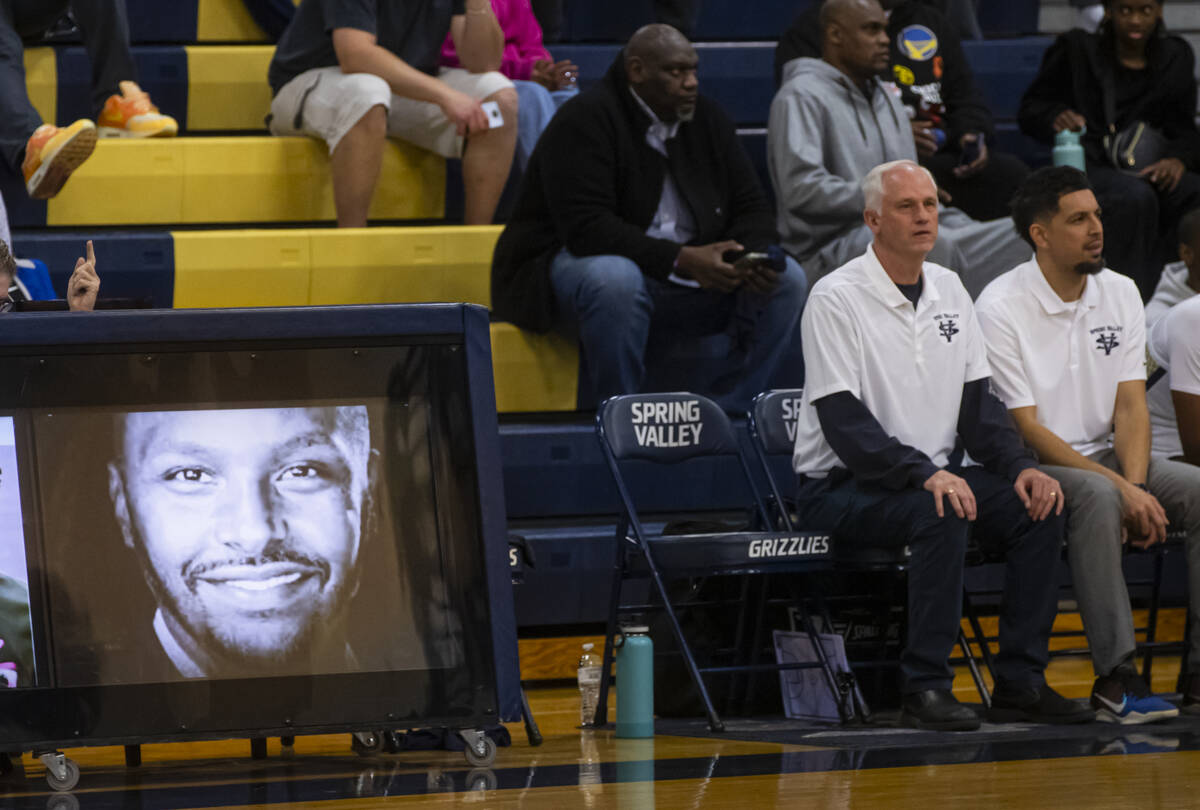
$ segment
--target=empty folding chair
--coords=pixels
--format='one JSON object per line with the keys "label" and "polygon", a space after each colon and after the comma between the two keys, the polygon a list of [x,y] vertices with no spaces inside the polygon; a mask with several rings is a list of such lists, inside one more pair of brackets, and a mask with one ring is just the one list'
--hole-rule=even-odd
{"label": "empty folding chair", "polygon": [[664,536],[649,534],[638,511],[636,494],[627,485],[621,468],[631,461],[651,462],[662,465],[664,477],[673,472],[681,483],[687,477],[683,462],[706,457],[725,457],[741,470],[756,519],[763,528],[770,528],[771,518],[741,450],[728,417],[713,401],[690,392],[617,396],[602,402],[597,415],[597,433],[621,500],[621,514],[615,535],[615,556],[597,724],[607,721],[607,700],[623,580],[629,576],[649,576],[652,591],[660,600],[690,677],[698,691],[712,731],[724,730],[704,681],[705,674],[730,674],[820,667],[833,695],[836,680],[811,625],[807,628],[809,639],[821,660],[812,663],[715,666],[698,667],[665,584],[667,576],[733,575],[809,570],[825,566],[831,553],[828,535],[787,531],[732,531]]}

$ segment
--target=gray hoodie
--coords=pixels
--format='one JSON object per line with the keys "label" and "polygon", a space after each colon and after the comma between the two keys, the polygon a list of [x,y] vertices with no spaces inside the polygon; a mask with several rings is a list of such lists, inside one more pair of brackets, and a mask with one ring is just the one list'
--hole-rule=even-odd
{"label": "gray hoodie", "polygon": [[820,59],[802,58],[785,63],[782,84],[771,105],[768,132],[768,165],[778,204],[778,227],[784,247],[804,262],[827,244],[861,227],[864,202],[859,182],[874,166],[897,159],[917,160],[911,125],[897,95],[877,79],[872,79],[870,99],[840,70]]}

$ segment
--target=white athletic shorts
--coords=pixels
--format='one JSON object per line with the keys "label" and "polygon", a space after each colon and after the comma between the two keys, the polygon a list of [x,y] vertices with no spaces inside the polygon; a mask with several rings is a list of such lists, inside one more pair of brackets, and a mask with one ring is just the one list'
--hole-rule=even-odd
{"label": "white athletic shorts", "polygon": [[[276,135],[307,135],[325,140],[331,154],[342,138],[372,107],[379,105],[387,109],[387,130],[389,136],[407,141],[448,158],[461,158],[464,140],[437,104],[396,96],[383,78],[369,73],[345,74],[336,66],[307,70],[283,86],[272,101],[270,131]],[[464,69],[442,67],[437,77],[452,88],[480,101],[514,84],[499,72],[471,73]]]}

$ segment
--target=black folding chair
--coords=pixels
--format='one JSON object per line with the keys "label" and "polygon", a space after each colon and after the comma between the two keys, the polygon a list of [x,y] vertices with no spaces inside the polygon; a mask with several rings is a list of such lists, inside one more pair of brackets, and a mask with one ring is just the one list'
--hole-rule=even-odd
{"label": "black folding chair", "polygon": [[[782,494],[772,460],[784,456],[791,459],[803,389],[780,389],[765,392],[755,397],[747,417],[748,432],[770,491],[774,513],[779,527],[789,532],[797,529],[789,503]],[[835,562],[835,570],[892,570],[900,574],[907,570],[907,554],[894,554],[890,552],[865,549],[852,554],[840,554]],[[958,644],[984,706],[990,706],[990,695],[966,636],[960,627],[958,635]],[[974,638],[986,660],[990,653],[971,602],[964,588],[964,611],[971,623]]]}
{"label": "black folding chair", "polygon": [[809,570],[827,566],[831,553],[828,535],[786,531],[750,530],[664,536],[648,534],[621,469],[626,463],[639,461],[659,464],[682,481],[687,475],[679,467],[689,460],[710,457],[726,457],[741,468],[759,528],[768,529],[772,521],[727,416],[713,401],[690,392],[617,396],[602,402],[597,415],[597,434],[620,498],[622,511],[615,534],[615,555],[599,701],[596,716],[597,725],[606,723],[615,636],[619,613],[650,607],[621,605],[622,584],[627,577],[648,576],[665,612],[690,677],[700,695],[711,731],[725,730],[702,676],[709,674],[747,674],[752,672],[820,668],[833,694],[837,694],[836,679],[811,624],[805,627],[819,661],[806,663],[698,666],[665,583],[668,575],[730,575]]}

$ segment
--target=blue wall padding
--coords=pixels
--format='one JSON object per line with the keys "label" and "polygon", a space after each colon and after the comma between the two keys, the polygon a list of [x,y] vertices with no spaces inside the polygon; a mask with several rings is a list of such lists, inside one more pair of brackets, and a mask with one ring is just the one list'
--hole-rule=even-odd
{"label": "blue wall padding", "polygon": [[67,283],[77,258],[84,255],[86,238],[93,239],[97,260],[97,271],[101,279],[101,297],[128,297],[146,301],[154,307],[171,307],[173,303],[174,275],[173,240],[169,232],[129,232],[75,233],[58,231],[47,233],[17,231],[14,235],[14,251],[18,257],[39,259],[47,264],[57,296],[64,297]]}
{"label": "blue wall padding", "polygon": [[777,40],[798,15],[819,0],[754,0],[750,3],[739,0],[702,0],[693,39],[697,41],[748,40]]}
{"label": "blue wall padding", "polygon": [[[799,13],[818,0],[755,0],[751,3],[734,0],[702,0],[692,38],[697,41],[754,40],[778,39],[788,25]],[[655,21],[654,3],[650,0],[610,0],[610,2],[568,2],[564,11],[563,40],[575,42],[624,42],[641,26]]]}
{"label": "blue wall padding", "polygon": [[[186,51],[182,46],[141,46],[133,50],[140,86],[147,91],[160,111],[175,118],[182,129],[186,128],[188,88],[188,67]],[[81,47],[59,48],[56,55],[58,78],[57,116],[59,124],[68,123],[82,117],[92,118],[99,113],[91,107],[91,66],[86,51]]]}
{"label": "blue wall padding", "polygon": [[198,0],[124,0],[126,4],[132,41],[136,43],[193,43],[197,38]]}
{"label": "blue wall padding", "polygon": [[977,3],[977,18],[985,37],[1015,37],[1038,33],[1039,9],[1040,3],[1036,0],[1007,0],[1003,2],[989,1]]}

